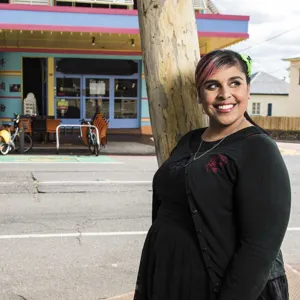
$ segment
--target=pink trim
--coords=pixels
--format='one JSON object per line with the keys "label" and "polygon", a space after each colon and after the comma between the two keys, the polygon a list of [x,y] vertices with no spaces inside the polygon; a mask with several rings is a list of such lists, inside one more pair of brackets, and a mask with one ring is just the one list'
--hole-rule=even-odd
{"label": "pink trim", "polygon": [[130,51],[120,51],[94,50],[84,50],[64,49],[54,49],[34,48],[0,48],[1,53],[2,52],[22,52],[43,53],[49,53],[70,54],[92,54],[99,55],[99,54],[103,55],[107,55],[128,56],[141,56],[143,52],[139,51],[134,51],[136,52]]}
{"label": "pink trim", "polygon": [[250,17],[248,16],[232,15],[214,14],[206,14],[196,13],[196,19],[207,19],[222,20],[226,20],[243,21],[249,21],[250,19]]}
{"label": "pink trim", "polygon": [[205,37],[218,37],[231,38],[229,37],[236,38],[249,38],[249,34],[247,33],[243,33],[225,32],[198,32],[198,36]]}
{"label": "pink trim", "polygon": [[0,99],[22,99],[22,97],[20,96],[0,96]]}
{"label": "pink trim", "polygon": [[139,13],[135,10],[124,9],[115,9],[95,8],[75,7],[53,6],[48,6],[30,5],[4,4],[0,4],[0,10],[16,10],[29,11],[50,12],[73,13],[96,14],[120,15],[126,15],[137,16],[138,14]]}
{"label": "pink trim", "polygon": [[[138,10],[120,9],[114,9],[96,8],[74,7],[52,6],[27,5],[8,4],[0,4],[0,10],[17,10],[30,11],[51,12],[74,13],[97,14],[119,15],[123,15],[138,16]],[[249,21],[249,16],[230,15],[216,14],[206,14],[196,13],[196,19],[207,19],[228,20]]]}
{"label": "pink trim", "polygon": [[[113,28],[100,27],[72,26],[61,26],[43,25],[9,24],[3,23],[2,25],[0,22],[0,29],[15,30],[27,30],[46,31],[50,31],[73,32],[81,32],[104,33],[128,34],[139,34],[139,29]],[[222,37],[245,38],[249,38],[249,34],[245,33],[210,32],[203,32],[199,31],[197,35],[204,37]]]}
{"label": "pink trim", "polygon": [[16,24],[12,24],[0,23],[0,29],[17,30],[27,30],[48,31],[52,31],[73,32],[82,32],[103,33],[108,33],[129,34],[139,34],[139,29],[129,28],[128,29],[124,28],[117,28],[99,27],[77,26],[68,26],[38,25]]}
{"label": "pink trim", "polygon": [[147,101],[148,99],[148,97],[144,97],[141,99]]}

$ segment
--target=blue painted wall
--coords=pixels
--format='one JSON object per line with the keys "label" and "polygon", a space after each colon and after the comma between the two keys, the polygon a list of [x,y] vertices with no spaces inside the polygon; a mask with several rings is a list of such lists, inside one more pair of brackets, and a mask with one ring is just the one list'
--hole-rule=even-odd
{"label": "blue painted wall", "polygon": [[[1,23],[27,25],[31,24],[38,25],[69,26],[83,26],[100,27],[111,28],[134,29],[139,29],[138,17],[129,15],[118,15],[98,14],[76,13],[52,12],[25,11],[4,10],[0,10],[0,17]],[[243,33],[248,33],[248,21],[204,19],[196,19],[198,32],[220,32]]]}
{"label": "blue painted wall", "polygon": [[66,26],[90,26],[97,27],[124,28],[139,28],[138,20],[137,16],[123,15],[92,14],[78,13],[49,12],[27,11],[0,10],[0,17],[1,23],[16,24],[26,24],[43,25]]}
{"label": "blue painted wall", "polygon": [[22,82],[21,76],[16,75],[10,76],[5,75],[5,72],[10,71],[21,71],[21,61],[20,57],[18,53],[5,53],[1,52],[0,55],[0,62],[4,62],[4,64],[0,64],[0,118],[12,118],[14,113],[21,113],[22,109],[22,100],[21,98],[22,92],[10,92],[10,85],[15,84],[21,84],[22,88]]}

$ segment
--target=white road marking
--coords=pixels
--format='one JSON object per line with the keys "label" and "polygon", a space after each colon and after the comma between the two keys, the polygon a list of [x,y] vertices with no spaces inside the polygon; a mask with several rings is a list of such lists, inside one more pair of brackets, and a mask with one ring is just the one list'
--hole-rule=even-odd
{"label": "white road marking", "polygon": [[[149,232],[145,231],[119,231],[115,232],[85,232],[79,233],[81,232],[67,233],[60,233],[38,234],[19,234],[13,235],[15,234],[7,235],[0,235],[0,240],[9,239],[21,239],[42,238],[58,238],[79,237],[85,237],[83,236],[89,237],[110,236],[130,236],[145,235]],[[287,231],[300,231],[300,227],[291,227],[287,229],[289,230]]]}
{"label": "white road marking", "polygon": [[286,230],[289,231],[300,231],[300,227],[290,227]]}
{"label": "white road marking", "polygon": [[[115,185],[119,184],[122,185],[129,185],[134,184],[139,185],[143,185],[147,184],[152,185],[152,181],[121,181],[101,180],[93,180],[89,181],[39,181],[36,183],[40,186],[41,185],[61,185],[65,186],[72,185],[81,185],[79,186],[86,185],[94,186]],[[0,186],[11,186],[23,184],[28,184],[28,182],[0,182]]]}
{"label": "white road marking", "polygon": [[41,184],[47,184],[51,185],[62,184],[64,185],[69,184],[85,184],[94,185],[117,184],[152,184],[152,181],[120,181],[102,180],[95,180],[91,181],[42,181],[38,183]]}
{"label": "white road marking", "polygon": [[48,162],[42,161],[17,161],[5,162],[1,162],[1,159],[0,161],[0,165],[3,164],[67,164],[65,165],[74,164],[111,164],[125,164],[125,162],[96,162],[98,161],[92,162],[88,162],[78,161],[76,162],[72,161],[56,162],[52,162],[46,161]]}
{"label": "white road marking", "polygon": [[21,239],[40,238],[58,238],[77,237],[81,237],[85,236],[89,237],[98,236],[124,236],[141,235],[145,235],[148,233],[145,231],[131,231],[129,232],[85,232],[79,233],[81,232],[67,233],[60,233],[40,234],[28,234],[8,235],[0,235],[0,240],[7,239]]}

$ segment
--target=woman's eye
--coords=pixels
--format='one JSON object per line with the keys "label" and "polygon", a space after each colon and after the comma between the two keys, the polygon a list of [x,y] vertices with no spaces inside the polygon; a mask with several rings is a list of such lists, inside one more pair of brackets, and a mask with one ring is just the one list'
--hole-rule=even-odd
{"label": "woman's eye", "polygon": [[206,89],[211,90],[213,90],[217,88],[219,86],[216,84],[208,84],[206,87]]}
{"label": "woman's eye", "polygon": [[238,81],[233,81],[230,85],[234,87],[239,86],[241,83]]}

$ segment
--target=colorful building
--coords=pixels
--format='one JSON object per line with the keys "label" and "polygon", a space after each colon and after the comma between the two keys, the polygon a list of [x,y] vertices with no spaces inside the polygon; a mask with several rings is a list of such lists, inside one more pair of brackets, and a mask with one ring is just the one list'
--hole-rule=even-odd
{"label": "colorful building", "polygon": [[[35,95],[39,115],[60,119],[66,124],[78,124],[82,118],[90,118],[98,109],[104,113],[110,121],[110,130],[147,134],[151,132],[146,87],[144,76],[136,1],[129,0],[11,0],[1,0],[0,9],[0,121],[5,121],[13,116],[13,113],[23,113],[23,102],[29,92]],[[194,0],[196,18],[198,30],[200,51],[202,55],[214,49],[227,47],[248,38],[248,16],[225,15],[219,14],[212,2],[203,0]]]}

